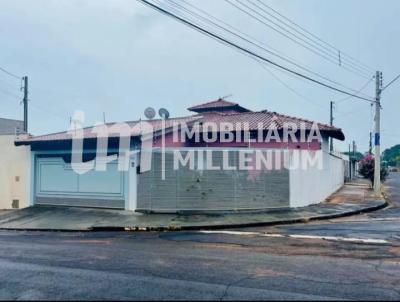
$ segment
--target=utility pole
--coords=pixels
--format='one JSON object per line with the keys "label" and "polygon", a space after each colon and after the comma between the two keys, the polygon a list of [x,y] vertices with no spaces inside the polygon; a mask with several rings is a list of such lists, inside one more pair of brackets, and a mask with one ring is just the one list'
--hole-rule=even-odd
{"label": "utility pole", "polygon": [[[330,126],[333,126],[333,119],[334,121],[333,114],[334,103],[332,100],[330,103]],[[333,139],[334,138],[330,137],[330,152],[333,152]]]}
{"label": "utility pole", "polygon": [[376,73],[376,89],[375,112],[375,154],[374,177],[374,192],[376,196],[380,196],[381,192],[381,177],[380,173],[381,167],[380,144],[380,116],[381,106],[380,102],[382,89],[382,79],[381,81],[382,73],[378,71]]}
{"label": "utility pole", "polygon": [[349,180],[353,179],[352,178],[352,170],[351,155],[351,144],[349,144],[349,150],[348,154],[349,160]]}
{"label": "utility pole", "polygon": [[353,155],[352,167],[354,168],[353,171],[353,176],[355,179],[356,175],[356,154],[357,150],[356,143],[353,139],[353,144],[352,157]]}
{"label": "utility pole", "polygon": [[369,135],[369,154],[372,155],[372,132],[370,132]]}
{"label": "utility pole", "polygon": [[24,108],[24,118],[23,125],[24,129],[23,129],[25,133],[28,133],[28,78],[29,77],[25,76],[23,78],[24,84],[24,88],[23,86],[24,92],[23,102]]}

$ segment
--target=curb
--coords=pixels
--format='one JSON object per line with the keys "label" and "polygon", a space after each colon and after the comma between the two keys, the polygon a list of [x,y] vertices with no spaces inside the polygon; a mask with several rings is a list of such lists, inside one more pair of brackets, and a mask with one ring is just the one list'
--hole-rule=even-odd
{"label": "curb", "polygon": [[154,231],[163,232],[205,230],[214,230],[238,228],[251,227],[271,226],[278,225],[286,225],[302,223],[306,223],[312,221],[319,221],[345,217],[352,216],[375,211],[385,208],[390,204],[385,199],[381,204],[349,211],[332,214],[323,215],[290,219],[286,219],[274,221],[258,222],[235,223],[231,224],[206,225],[188,226],[177,226],[173,225],[153,227],[121,227],[109,226],[93,227],[85,229],[59,229],[37,228],[0,228],[0,230],[9,231],[21,231],[44,232],[55,232],[78,233],[101,232],[147,232]]}
{"label": "curb", "polygon": [[[270,226],[287,224],[306,223],[310,221],[314,221],[325,220],[350,216],[377,211],[385,208],[389,205],[387,201],[381,202],[381,204],[356,210],[332,214],[316,216],[282,220],[276,221],[255,222],[251,222],[231,224],[208,225],[190,226],[177,226],[155,227],[140,228],[134,227],[131,228],[127,227],[121,227],[117,229],[120,231],[129,231],[133,232],[142,231],[168,231],[170,232],[202,230],[212,230],[229,229],[241,227],[247,227]],[[93,227],[92,230],[94,232],[103,232],[117,230],[116,228],[100,227]]]}
{"label": "curb", "polygon": [[177,229],[168,229],[168,231],[174,231],[197,230],[209,230],[228,229],[242,227],[257,227],[264,226],[285,225],[302,223],[306,223],[312,221],[319,221],[332,219],[345,217],[352,216],[375,211],[385,208],[389,205],[387,201],[382,203],[382,204],[361,209],[333,214],[299,218],[284,220],[265,222],[260,222],[237,224],[216,225],[202,226],[184,226]]}

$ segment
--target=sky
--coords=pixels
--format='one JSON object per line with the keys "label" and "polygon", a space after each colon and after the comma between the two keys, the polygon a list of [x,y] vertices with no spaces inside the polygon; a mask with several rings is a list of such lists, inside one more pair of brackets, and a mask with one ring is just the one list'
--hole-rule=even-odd
{"label": "sky", "polygon": [[[134,0],[0,0],[0,66],[19,76],[29,76],[29,131],[35,135],[67,130],[71,117],[76,109],[85,111],[86,126],[102,120],[104,111],[107,123],[136,120],[144,117],[143,111],[146,107],[167,108],[173,117],[187,115],[187,107],[229,95],[228,101],[236,102],[252,110],[269,110],[329,124],[329,101],[336,101],[334,124],[343,129],[347,141],[335,143],[335,148],[344,151],[348,149],[348,144],[355,139],[359,152],[367,151],[373,116],[370,103],[352,98],[342,101],[346,96],[289,75],[271,67],[264,67],[256,61],[165,16]],[[372,68],[383,72],[384,85],[400,73],[400,42],[398,38],[400,31],[400,1],[394,0],[375,1],[369,0],[261,0],[319,37]],[[357,91],[367,83],[368,79],[359,77],[303,48],[240,11],[223,0],[188,0],[194,4],[305,66],[311,70]],[[382,148],[400,143],[400,133],[397,122],[400,116],[400,80],[382,94]],[[0,117],[22,119],[23,109],[17,96],[21,96],[19,80],[0,72]],[[375,83],[371,81],[363,92],[372,97],[375,92]]]}

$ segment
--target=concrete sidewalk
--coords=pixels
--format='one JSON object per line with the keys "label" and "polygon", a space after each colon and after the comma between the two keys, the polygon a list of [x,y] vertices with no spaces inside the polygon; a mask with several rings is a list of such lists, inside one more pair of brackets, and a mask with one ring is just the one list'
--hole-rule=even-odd
{"label": "concrete sidewalk", "polygon": [[142,214],[126,211],[83,208],[39,206],[13,211],[0,212],[0,229],[15,230],[28,230],[79,231],[124,230],[179,230],[210,229],[253,226],[299,223],[314,220],[329,219],[357,214],[380,209],[388,206],[384,199],[377,199],[372,196],[372,191],[365,184],[358,182],[357,183],[347,184],[340,190],[323,203],[302,208],[282,210],[277,212],[197,215],[151,214]]}

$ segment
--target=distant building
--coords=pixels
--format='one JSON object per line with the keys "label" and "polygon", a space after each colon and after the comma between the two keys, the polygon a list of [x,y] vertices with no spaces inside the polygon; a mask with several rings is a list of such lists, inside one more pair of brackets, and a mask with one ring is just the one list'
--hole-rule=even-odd
{"label": "distant building", "polygon": [[0,118],[0,185],[0,209],[4,209],[19,208],[28,206],[30,179],[30,167],[31,169],[29,147],[17,148],[14,144],[15,138],[24,138],[27,136],[23,134],[23,121],[10,119]]}
{"label": "distant building", "polygon": [[10,119],[2,118],[0,118],[0,135],[12,135],[19,134],[23,133],[23,129],[24,125],[23,121]]}

